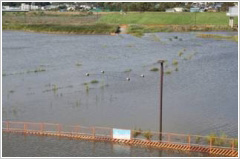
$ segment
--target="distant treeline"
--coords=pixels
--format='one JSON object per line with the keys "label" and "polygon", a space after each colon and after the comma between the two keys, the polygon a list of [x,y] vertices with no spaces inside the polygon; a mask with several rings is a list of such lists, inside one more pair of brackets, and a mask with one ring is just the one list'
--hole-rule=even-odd
{"label": "distant treeline", "polygon": [[[30,4],[34,3],[34,5],[42,6],[51,5],[49,4],[55,5],[59,5],[63,6],[67,4],[71,5],[75,5],[78,6],[84,4],[84,5],[88,5],[92,7],[100,8],[105,10],[114,11],[119,11],[121,10],[126,12],[129,11],[143,11],[141,12],[148,11],[164,11],[169,8],[179,7],[183,7],[187,9],[188,9],[192,6],[192,2],[184,3],[186,2],[75,2],[51,2],[53,3],[46,2],[3,2],[3,5],[8,6],[20,6],[21,4],[22,3]],[[220,11],[227,11],[229,6],[234,6],[234,2],[223,2],[222,6],[220,9]],[[212,2],[212,5],[214,5],[214,2]],[[211,5],[211,2],[208,3]]]}

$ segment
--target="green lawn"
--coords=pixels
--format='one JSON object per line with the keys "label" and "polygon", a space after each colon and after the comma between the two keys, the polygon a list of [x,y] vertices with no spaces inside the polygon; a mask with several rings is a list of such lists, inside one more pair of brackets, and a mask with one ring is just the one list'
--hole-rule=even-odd
{"label": "green lawn", "polygon": [[[126,15],[116,14],[107,14],[103,16],[98,20],[101,22],[107,23],[122,24],[174,24],[178,25],[187,24],[198,24],[202,24],[221,25],[227,25],[228,23],[228,17],[225,12],[220,12],[212,13],[208,12],[200,13],[192,13],[188,12],[178,13],[155,12],[147,12],[141,13],[137,12],[133,12],[131,13],[127,13]],[[235,19],[235,23],[237,23],[237,16]]]}

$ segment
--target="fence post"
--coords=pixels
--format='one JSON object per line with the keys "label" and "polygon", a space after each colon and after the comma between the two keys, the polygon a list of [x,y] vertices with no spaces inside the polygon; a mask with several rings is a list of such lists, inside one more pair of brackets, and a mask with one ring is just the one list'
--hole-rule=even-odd
{"label": "fence post", "polygon": [[9,127],[10,125],[9,121],[7,121],[7,131],[9,131]]}
{"label": "fence post", "polygon": [[61,132],[61,126],[62,125],[58,124],[58,133],[60,136]]}
{"label": "fence post", "polygon": [[24,123],[24,133],[28,132],[27,131],[27,125],[28,124]]}
{"label": "fence post", "polygon": [[168,134],[168,145],[170,142],[170,137],[171,137],[169,133]]}
{"label": "fence post", "polygon": [[95,127],[93,127],[92,130],[93,137],[95,138]]}
{"label": "fence post", "polygon": [[44,123],[40,123],[40,130],[42,134],[44,130]]}
{"label": "fence post", "polygon": [[113,137],[113,129],[110,129],[110,134],[112,140]]}
{"label": "fence post", "polygon": [[134,131],[130,130],[130,140],[132,140],[133,136],[133,132]]}
{"label": "fence post", "polygon": [[208,149],[210,149],[209,153],[211,153],[212,147],[212,138],[210,136],[210,148]]}
{"label": "fence post", "polygon": [[232,143],[232,154],[230,155],[233,155],[234,151],[234,143],[235,143],[233,138]]}
{"label": "fence post", "polygon": [[191,148],[191,137],[192,136],[188,135],[188,143],[189,151]]}

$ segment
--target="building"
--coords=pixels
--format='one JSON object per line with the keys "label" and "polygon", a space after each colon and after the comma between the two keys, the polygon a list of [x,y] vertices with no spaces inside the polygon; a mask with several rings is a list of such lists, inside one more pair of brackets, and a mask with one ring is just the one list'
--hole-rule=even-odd
{"label": "building", "polygon": [[176,11],[172,8],[168,9],[166,9],[165,12],[174,12]]}
{"label": "building", "polygon": [[226,13],[227,16],[229,16],[229,25],[232,29],[233,28],[234,22],[234,17],[238,17],[238,6],[232,6],[234,7],[229,7],[229,12]]}
{"label": "building", "polygon": [[21,3],[20,10],[25,11],[29,11],[30,9],[30,5],[23,3]]}
{"label": "building", "polygon": [[175,12],[183,12],[184,10],[184,8],[180,7],[176,7],[174,8]]}

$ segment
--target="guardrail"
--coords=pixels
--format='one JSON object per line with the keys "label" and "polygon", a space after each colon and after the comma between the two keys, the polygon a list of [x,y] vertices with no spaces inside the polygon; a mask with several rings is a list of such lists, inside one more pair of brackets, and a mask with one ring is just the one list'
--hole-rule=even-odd
{"label": "guardrail", "polygon": [[215,155],[237,157],[238,155],[238,140],[233,138],[214,137],[206,136],[194,135],[186,134],[166,133],[162,133],[162,140],[160,141],[158,140],[160,133],[158,132],[154,132],[135,130],[131,130],[131,135],[130,140],[122,139],[117,139],[113,138],[113,129],[106,127],[88,127],[77,125],[64,125],[56,123],[40,123],[30,122],[8,121],[3,121],[2,128],[3,132],[11,132],[27,134],[38,135],[47,135],[52,136],[67,137],[79,139],[83,139],[105,141],[120,142],[128,144],[137,145],[150,146],[154,147],[176,149],[185,151],[189,151],[206,152]]}

